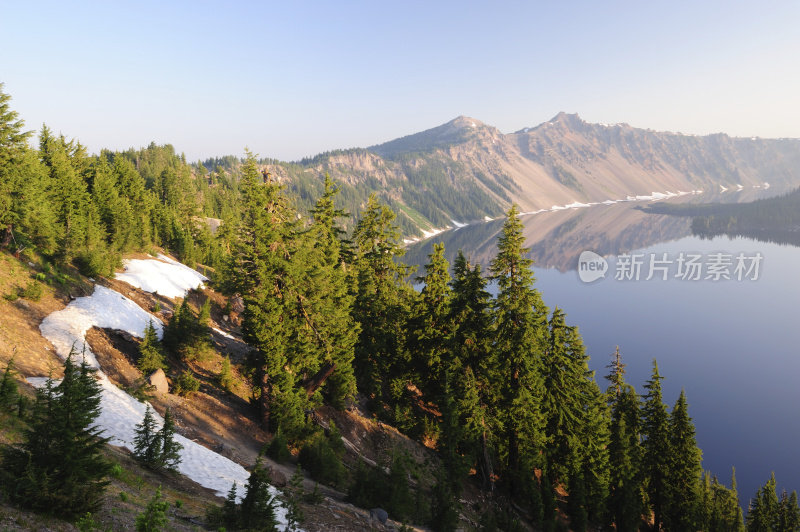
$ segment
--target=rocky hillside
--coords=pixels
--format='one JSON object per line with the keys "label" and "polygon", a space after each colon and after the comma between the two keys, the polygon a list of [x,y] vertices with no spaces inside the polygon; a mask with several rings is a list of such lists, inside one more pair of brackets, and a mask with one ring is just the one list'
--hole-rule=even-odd
{"label": "rocky hillside", "polygon": [[733,138],[723,134],[695,136],[638,129],[625,124],[607,125],[585,123],[578,115],[561,113],[548,122],[508,134],[472,118],[459,117],[444,125],[368,148],[330,152],[292,164],[271,161],[264,167],[287,181],[295,191],[312,190],[326,172],[343,184],[343,196],[352,212],[369,192],[376,191],[398,212],[404,231],[411,234],[472,220],[497,216],[514,201],[526,212],[579,202],[598,202],[660,192],[672,192],[726,188],[800,184],[800,139]]}

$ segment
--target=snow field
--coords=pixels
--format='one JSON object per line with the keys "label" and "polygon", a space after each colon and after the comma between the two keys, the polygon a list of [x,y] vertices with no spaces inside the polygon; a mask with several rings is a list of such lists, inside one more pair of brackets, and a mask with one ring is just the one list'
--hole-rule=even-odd
{"label": "snow field", "polygon": [[198,272],[159,253],[158,259],[129,259],[123,261],[125,272],[115,274],[115,278],[147,292],[156,293],[169,298],[184,297],[188,290],[200,287],[207,278]]}
{"label": "snow field", "polygon": [[[148,323],[152,321],[159,338],[163,335],[163,324],[159,319],[144,310],[131,300],[115,291],[97,284],[92,295],[75,299],[66,308],[49,314],[40,325],[41,334],[54,345],[57,354],[65,360],[73,346],[77,353],[83,353],[91,367],[97,369],[101,390],[101,413],[95,422],[112,444],[133,449],[135,426],[142,421],[147,406],[115,386],[101,370],[95,357],[86,344],[85,335],[92,326],[119,329],[141,338]],[[176,439],[183,447],[178,471],[203,486],[212,489],[222,496],[226,495],[235,480],[237,487],[238,498],[242,499],[249,472],[240,465],[176,433]],[[168,297],[183,297],[189,289],[199,287],[206,278],[193,270],[164,256],[159,256],[160,260],[135,260],[125,261],[127,271],[115,277],[146,291],[152,291]],[[276,504],[276,518],[280,527],[286,526],[286,508]],[[41,387],[47,379],[30,377],[29,382]],[[153,414],[159,428],[163,423],[163,419],[154,410]],[[271,495],[277,495],[277,490],[270,486]]]}

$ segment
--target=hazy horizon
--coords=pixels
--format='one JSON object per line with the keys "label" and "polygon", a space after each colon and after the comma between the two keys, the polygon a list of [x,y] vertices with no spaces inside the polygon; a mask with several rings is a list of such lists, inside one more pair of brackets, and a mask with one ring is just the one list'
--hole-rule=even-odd
{"label": "hazy horizon", "polygon": [[293,161],[329,150],[369,146],[435,127],[461,115],[474,117],[507,133],[541,124],[560,112],[577,113],[589,123],[627,123],[638,128],[702,135],[720,132],[739,137],[800,138],[800,73],[792,65],[800,48],[800,36],[795,30],[800,4],[782,1],[766,7],[724,2],[694,4],[573,3],[568,6],[509,2],[489,5],[411,2],[396,6],[366,3],[284,5],[144,2],[132,6],[47,3],[4,5],[0,44],[8,51],[0,61],[0,80],[28,129],[38,131],[43,124],[85,144],[91,152],[169,143],[191,161],[230,154],[242,155],[245,145],[261,156]]}

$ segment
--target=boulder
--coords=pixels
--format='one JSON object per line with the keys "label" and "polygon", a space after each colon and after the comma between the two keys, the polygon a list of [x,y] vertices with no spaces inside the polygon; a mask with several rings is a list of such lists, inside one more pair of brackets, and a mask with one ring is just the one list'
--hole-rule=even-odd
{"label": "boulder", "polygon": [[374,508],[370,510],[370,519],[376,520],[382,524],[385,525],[387,521],[388,517],[388,513],[384,509],[380,508]]}
{"label": "boulder", "polygon": [[278,488],[286,487],[288,483],[286,475],[282,471],[275,469],[270,469],[270,484]]}
{"label": "boulder", "polygon": [[167,378],[163,370],[159,368],[147,376],[147,382],[156,389],[157,392],[167,394],[169,389]]}

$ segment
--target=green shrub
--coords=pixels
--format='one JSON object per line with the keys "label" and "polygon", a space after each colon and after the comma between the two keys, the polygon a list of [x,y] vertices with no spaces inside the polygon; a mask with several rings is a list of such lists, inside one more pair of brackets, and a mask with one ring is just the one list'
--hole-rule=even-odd
{"label": "green shrub", "polygon": [[121,478],[124,472],[124,470],[121,465],[117,463],[118,464],[113,464],[110,470],[109,474],[112,478],[119,479]]}
{"label": "green shrub", "polygon": [[144,512],[143,512],[136,517],[135,527],[137,532],[157,532],[163,530],[167,523],[167,517],[166,513],[169,507],[169,502],[163,499],[161,489],[159,485],[153,497],[149,502]]}
{"label": "green shrub", "polygon": [[184,370],[176,380],[174,387],[174,393],[183,396],[188,396],[199,390],[200,384],[199,380],[197,380],[189,370]]}
{"label": "green shrub", "polygon": [[95,531],[100,530],[100,526],[95,520],[91,512],[88,512],[78,519],[75,524],[76,528],[81,532],[91,532]]}
{"label": "green shrub", "polygon": [[222,362],[220,372],[218,376],[218,382],[220,387],[227,391],[232,391],[234,384],[234,379],[231,367],[230,357],[226,355]]}
{"label": "green shrub", "polygon": [[301,449],[299,456],[299,463],[315,480],[334,486],[338,486],[343,482],[345,475],[345,470],[341,460],[343,448],[340,452],[334,443],[322,432],[317,432],[310,437]]}
{"label": "green shrub", "polygon": [[288,448],[288,441],[280,427],[279,427],[276,432],[266,450],[266,455],[279,463],[287,463],[291,458],[291,454]]}
{"label": "green shrub", "polygon": [[20,292],[20,296],[26,299],[33,301],[38,301],[41,299],[43,291],[40,283],[35,280],[31,280],[25,288]]}

